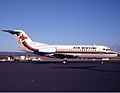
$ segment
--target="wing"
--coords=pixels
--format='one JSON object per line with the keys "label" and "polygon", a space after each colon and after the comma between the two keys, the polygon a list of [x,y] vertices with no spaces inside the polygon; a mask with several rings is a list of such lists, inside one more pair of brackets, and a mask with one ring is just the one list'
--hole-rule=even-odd
{"label": "wing", "polygon": [[43,52],[37,51],[39,52],[34,52],[34,54],[40,55],[52,58],[61,58],[59,59],[68,58],[77,58],[77,56],[70,55],[66,54],[58,53],[52,52],[54,53],[47,52]]}

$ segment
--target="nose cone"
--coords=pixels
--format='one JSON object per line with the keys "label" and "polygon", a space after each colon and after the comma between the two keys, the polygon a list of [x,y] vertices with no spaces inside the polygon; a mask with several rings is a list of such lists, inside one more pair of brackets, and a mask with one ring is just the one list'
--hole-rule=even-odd
{"label": "nose cone", "polygon": [[115,58],[116,57],[118,57],[118,53],[114,51]]}
{"label": "nose cone", "polygon": [[120,57],[120,54],[117,54],[118,57]]}

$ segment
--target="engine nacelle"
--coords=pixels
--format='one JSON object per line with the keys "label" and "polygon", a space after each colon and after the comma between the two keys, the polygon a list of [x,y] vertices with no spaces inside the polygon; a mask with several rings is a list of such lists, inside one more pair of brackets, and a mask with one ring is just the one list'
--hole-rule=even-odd
{"label": "engine nacelle", "polygon": [[45,47],[43,48],[39,48],[39,52],[52,53],[56,52],[56,48],[54,47]]}

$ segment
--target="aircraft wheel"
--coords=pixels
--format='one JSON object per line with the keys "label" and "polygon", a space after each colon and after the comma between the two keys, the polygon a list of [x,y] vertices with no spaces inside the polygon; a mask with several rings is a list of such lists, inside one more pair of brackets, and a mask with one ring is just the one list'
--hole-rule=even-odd
{"label": "aircraft wheel", "polygon": [[66,64],[66,61],[64,59],[63,64]]}
{"label": "aircraft wheel", "polygon": [[63,60],[63,64],[66,64],[67,63],[67,59],[66,58]]}

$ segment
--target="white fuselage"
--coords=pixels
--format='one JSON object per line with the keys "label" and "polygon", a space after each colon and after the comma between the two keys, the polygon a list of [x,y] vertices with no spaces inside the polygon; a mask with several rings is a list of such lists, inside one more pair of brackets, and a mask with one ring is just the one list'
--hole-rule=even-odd
{"label": "white fuselage", "polygon": [[116,57],[117,55],[118,54],[109,48],[105,46],[97,45],[42,45],[38,43],[33,43],[35,44],[32,44],[34,48],[39,49],[39,52],[44,52],[55,53],[67,55],[78,56],[78,57],[95,58],[93,57],[98,58],[103,58]]}

